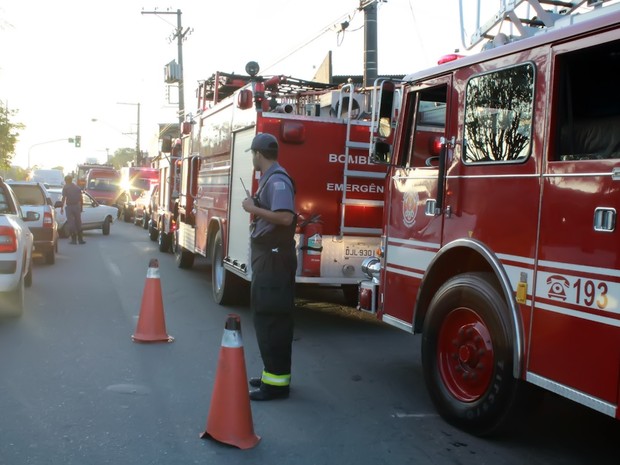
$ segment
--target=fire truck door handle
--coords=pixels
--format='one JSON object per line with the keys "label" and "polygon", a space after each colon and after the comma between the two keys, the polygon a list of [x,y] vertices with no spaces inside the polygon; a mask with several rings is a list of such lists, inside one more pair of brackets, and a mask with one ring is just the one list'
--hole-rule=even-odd
{"label": "fire truck door handle", "polygon": [[437,201],[434,199],[428,199],[425,204],[425,215],[434,217],[437,214],[436,209]]}
{"label": "fire truck door handle", "polygon": [[595,209],[594,216],[594,230],[601,232],[611,232],[615,231],[616,226],[617,216],[615,209],[609,208],[600,207]]}

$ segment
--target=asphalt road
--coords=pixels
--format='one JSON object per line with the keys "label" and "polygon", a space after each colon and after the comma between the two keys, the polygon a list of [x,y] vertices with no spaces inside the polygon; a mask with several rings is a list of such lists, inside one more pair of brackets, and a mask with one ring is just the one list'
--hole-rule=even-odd
{"label": "asphalt road", "polygon": [[[211,300],[210,270],[202,260],[191,270],[177,270],[173,255],[160,253],[144,231],[130,223],[116,222],[107,238],[97,231],[85,233],[86,246],[71,246],[63,239],[55,265],[35,264],[33,287],[26,291],[26,312],[20,320],[0,322],[0,465],[190,464],[374,464],[483,464],[496,465],[619,464],[620,430],[618,422],[550,394],[517,423],[510,435],[492,440],[473,437],[446,424],[435,412],[424,387],[419,356],[420,337],[401,332],[344,306],[339,291],[300,289],[298,294],[292,392],[288,400],[251,404],[254,432],[262,438],[257,446],[246,451],[199,437],[207,424],[226,317],[231,313],[240,315],[245,363],[249,377],[259,374],[262,369],[248,307],[220,307]],[[175,338],[173,343],[143,344],[133,342],[150,258],[158,258],[167,333]]]}

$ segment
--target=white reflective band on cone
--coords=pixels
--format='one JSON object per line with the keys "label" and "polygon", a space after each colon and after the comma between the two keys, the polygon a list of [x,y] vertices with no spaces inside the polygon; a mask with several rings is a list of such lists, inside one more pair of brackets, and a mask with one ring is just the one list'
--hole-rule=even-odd
{"label": "white reflective band on cone", "polygon": [[238,331],[224,329],[221,346],[228,348],[239,348],[243,347],[241,333],[242,332]]}
{"label": "white reflective band on cone", "polygon": [[160,277],[159,268],[148,267],[146,278],[154,278],[159,279]]}

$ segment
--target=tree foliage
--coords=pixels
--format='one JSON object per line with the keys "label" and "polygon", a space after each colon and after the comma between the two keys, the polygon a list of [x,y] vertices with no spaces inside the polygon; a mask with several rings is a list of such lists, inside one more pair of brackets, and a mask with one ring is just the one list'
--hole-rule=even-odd
{"label": "tree foliage", "polygon": [[116,169],[120,169],[121,167],[128,166],[128,163],[136,159],[135,158],[136,150],[132,148],[122,148],[116,150],[110,160],[110,162]]}
{"label": "tree foliage", "polygon": [[530,142],[533,105],[533,69],[530,64],[476,77],[469,81],[467,89],[465,127],[467,140],[465,157],[468,162],[501,161],[510,161],[526,157]]}
{"label": "tree foliage", "polygon": [[18,140],[20,130],[24,128],[24,124],[12,121],[12,120],[17,114],[17,110],[11,110],[6,106],[0,103],[0,168],[5,170],[9,168],[15,151],[15,147]]}

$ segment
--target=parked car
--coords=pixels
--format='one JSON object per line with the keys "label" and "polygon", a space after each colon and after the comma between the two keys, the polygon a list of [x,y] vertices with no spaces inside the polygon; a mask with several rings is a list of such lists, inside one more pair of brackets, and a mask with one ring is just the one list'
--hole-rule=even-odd
{"label": "parked car", "polygon": [[39,254],[43,256],[46,264],[55,264],[55,255],[58,250],[58,231],[55,212],[47,190],[41,182],[27,181],[7,181],[16,196],[23,211],[27,212],[31,211],[39,214],[39,218],[36,222],[31,222],[28,226],[34,237],[34,246],[35,254]]}
{"label": "parked car", "polygon": [[24,212],[21,208],[18,200],[11,188],[0,177],[0,316],[20,316],[23,312],[24,288],[32,286],[32,256],[34,244],[34,238],[26,222],[34,222],[39,220],[39,213],[32,211]]}
{"label": "parked car", "polygon": [[147,229],[152,215],[158,194],[158,184],[152,184],[150,189],[143,192],[134,203],[134,224],[142,226],[145,229]]}
{"label": "parked car", "polygon": [[[109,235],[111,225],[118,214],[118,209],[112,206],[102,205],[86,192],[82,192],[83,206],[83,210],[81,215],[82,225],[82,231],[102,229],[103,235]],[[65,212],[61,212],[62,202],[62,189],[49,189],[48,191],[52,197],[57,219],[59,235],[63,238],[69,237],[69,231]]]}

